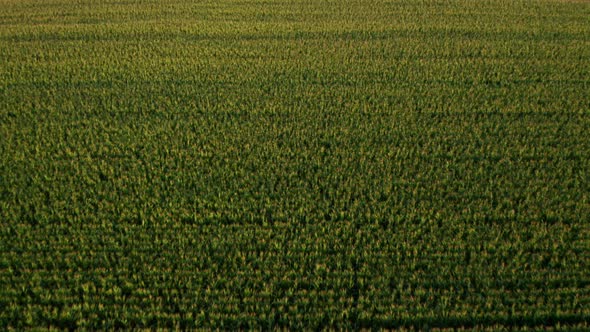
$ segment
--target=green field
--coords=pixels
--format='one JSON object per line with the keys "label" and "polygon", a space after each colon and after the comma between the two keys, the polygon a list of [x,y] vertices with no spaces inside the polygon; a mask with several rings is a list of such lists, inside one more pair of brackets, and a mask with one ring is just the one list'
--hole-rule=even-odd
{"label": "green field", "polygon": [[498,0],[145,0],[0,0],[0,329],[239,328],[307,330],[328,328],[353,330],[365,328],[515,330],[590,330],[590,1]]}

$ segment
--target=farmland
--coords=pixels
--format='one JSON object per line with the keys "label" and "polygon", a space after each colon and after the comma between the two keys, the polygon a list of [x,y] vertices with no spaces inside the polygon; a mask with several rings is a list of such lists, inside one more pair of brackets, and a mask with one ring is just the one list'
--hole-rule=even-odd
{"label": "farmland", "polygon": [[204,0],[102,1],[81,0],[0,0],[0,329],[241,328],[303,330],[329,328],[585,330],[590,328],[590,5],[587,1],[345,0]]}

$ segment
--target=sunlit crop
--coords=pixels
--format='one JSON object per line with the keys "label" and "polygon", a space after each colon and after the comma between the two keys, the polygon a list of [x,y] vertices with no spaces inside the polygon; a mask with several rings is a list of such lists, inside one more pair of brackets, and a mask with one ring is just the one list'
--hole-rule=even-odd
{"label": "sunlit crop", "polygon": [[0,0],[0,329],[76,328],[94,330],[149,328],[286,329],[291,330],[385,328],[416,329],[589,329],[590,317],[590,2],[558,0],[337,0],[333,1],[185,0],[122,1]]}

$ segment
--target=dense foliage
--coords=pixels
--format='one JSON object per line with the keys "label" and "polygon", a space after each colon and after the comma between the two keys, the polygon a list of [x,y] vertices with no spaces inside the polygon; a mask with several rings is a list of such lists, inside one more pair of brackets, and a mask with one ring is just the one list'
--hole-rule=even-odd
{"label": "dense foliage", "polygon": [[583,1],[361,0],[345,1],[171,0],[135,1],[0,0],[0,328],[249,328],[387,328],[590,329],[590,3]]}

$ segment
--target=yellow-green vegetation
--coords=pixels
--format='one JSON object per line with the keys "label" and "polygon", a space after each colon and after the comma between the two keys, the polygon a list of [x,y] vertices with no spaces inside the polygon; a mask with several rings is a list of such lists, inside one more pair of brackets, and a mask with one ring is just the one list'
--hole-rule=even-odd
{"label": "yellow-green vegetation", "polygon": [[327,328],[482,329],[589,329],[590,321],[590,3],[582,1],[442,0],[211,0],[197,1],[181,0],[0,0],[0,329],[53,328],[111,329],[116,328],[288,328],[293,330]]}

